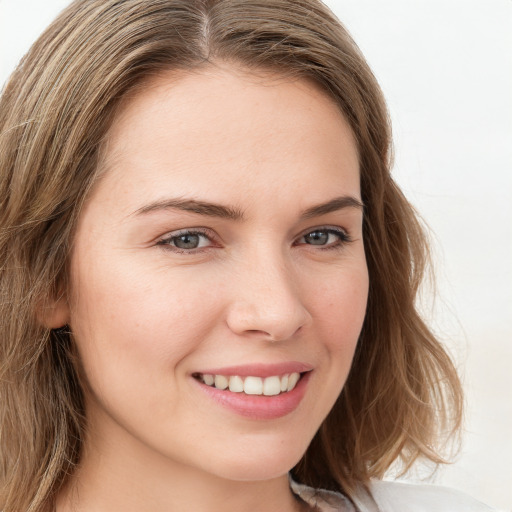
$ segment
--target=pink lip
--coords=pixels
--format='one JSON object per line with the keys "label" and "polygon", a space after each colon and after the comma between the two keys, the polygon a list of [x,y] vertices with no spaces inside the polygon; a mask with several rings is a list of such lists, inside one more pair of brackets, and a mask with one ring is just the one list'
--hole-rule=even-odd
{"label": "pink lip", "polygon": [[285,362],[287,363],[269,364],[257,364],[232,366],[221,368],[212,368],[195,372],[203,375],[208,374],[213,375],[236,376],[244,377],[251,376],[259,377],[263,378],[273,376],[279,376],[292,373],[300,373],[312,371],[313,367],[307,364],[298,362]]}
{"label": "pink lip", "polygon": [[[269,420],[281,418],[293,412],[300,404],[306,392],[307,386],[312,372],[306,370],[306,373],[301,372],[301,377],[294,390],[273,396],[249,395],[222,390],[207,385],[196,379],[192,379],[201,391],[214,401],[229,410],[239,415],[255,420]],[[252,376],[267,376],[291,373],[298,370],[282,370],[280,365],[270,367],[256,366],[233,367],[204,372],[206,374]],[[231,373],[232,369],[243,369],[239,374],[235,371]]]}

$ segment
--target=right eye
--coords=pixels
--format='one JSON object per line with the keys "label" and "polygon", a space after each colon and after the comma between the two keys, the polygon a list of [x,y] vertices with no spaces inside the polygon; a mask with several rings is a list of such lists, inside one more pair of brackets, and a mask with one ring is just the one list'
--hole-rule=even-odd
{"label": "right eye", "polygon": [[177,233],[173,233],[158,242],[157,245],[164,246],[170,249],[175,249],[181,252],[186,252],[193,251],[197,249],[201,249],[212,245],[212,241],[204,232],[188,230],[184,230]]}

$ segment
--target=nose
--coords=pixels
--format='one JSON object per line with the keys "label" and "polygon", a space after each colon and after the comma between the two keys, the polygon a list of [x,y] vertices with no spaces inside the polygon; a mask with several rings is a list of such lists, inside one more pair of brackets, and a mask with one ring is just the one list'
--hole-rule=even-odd
{"label": "nose", "polygon": [[232,284],[232,298],[227,315],[227,323],[230,329],[238,335],[262,338],[271,341],[282,341],[292,338],[297,332],[311,321],[311,315],[302,300],[298,280],[289,265],[284,262],[282,258],[261,257],[252,259],[237,272],[237,277]]}

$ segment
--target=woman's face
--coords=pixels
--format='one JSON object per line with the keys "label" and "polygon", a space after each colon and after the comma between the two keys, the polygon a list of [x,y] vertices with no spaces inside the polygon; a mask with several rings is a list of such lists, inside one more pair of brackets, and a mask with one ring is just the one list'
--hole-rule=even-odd
{"label": "woman's face", "polygon": [[365,313],[368,279],[362,235],[362,210],[356,145],[349,126],[330,99],[307,81],[290,81],[274,75],[252,75],[229,65],[186,74],[173,72],[155,79],[126,101],[111,130],[106,148],[105,173],[95,186],[81,214],[72,255],[68,318],[80,355],[85,379],[89,440],[107,459],[116,452],[168,468],[184,468],[236,480],[260,480],[283,475],[299,460],[342,389],[348,374]]}

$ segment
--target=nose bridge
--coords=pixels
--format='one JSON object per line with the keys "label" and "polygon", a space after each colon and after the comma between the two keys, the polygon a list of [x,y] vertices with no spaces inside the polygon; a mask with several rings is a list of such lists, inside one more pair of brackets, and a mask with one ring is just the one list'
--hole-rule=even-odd
{"label": "nose bridge", "polygon": [[310,316],[302,300],[292,262],[289,258],[278,246],[269,247],[260,247],[253,250],[250,257],[243,258],[238,273],[237,285],[233,295],[233,299],[228,316],[228,324],[233,331],[242,334],[253,333],[261,335],[276,341],[289,338],[308,322]]}

